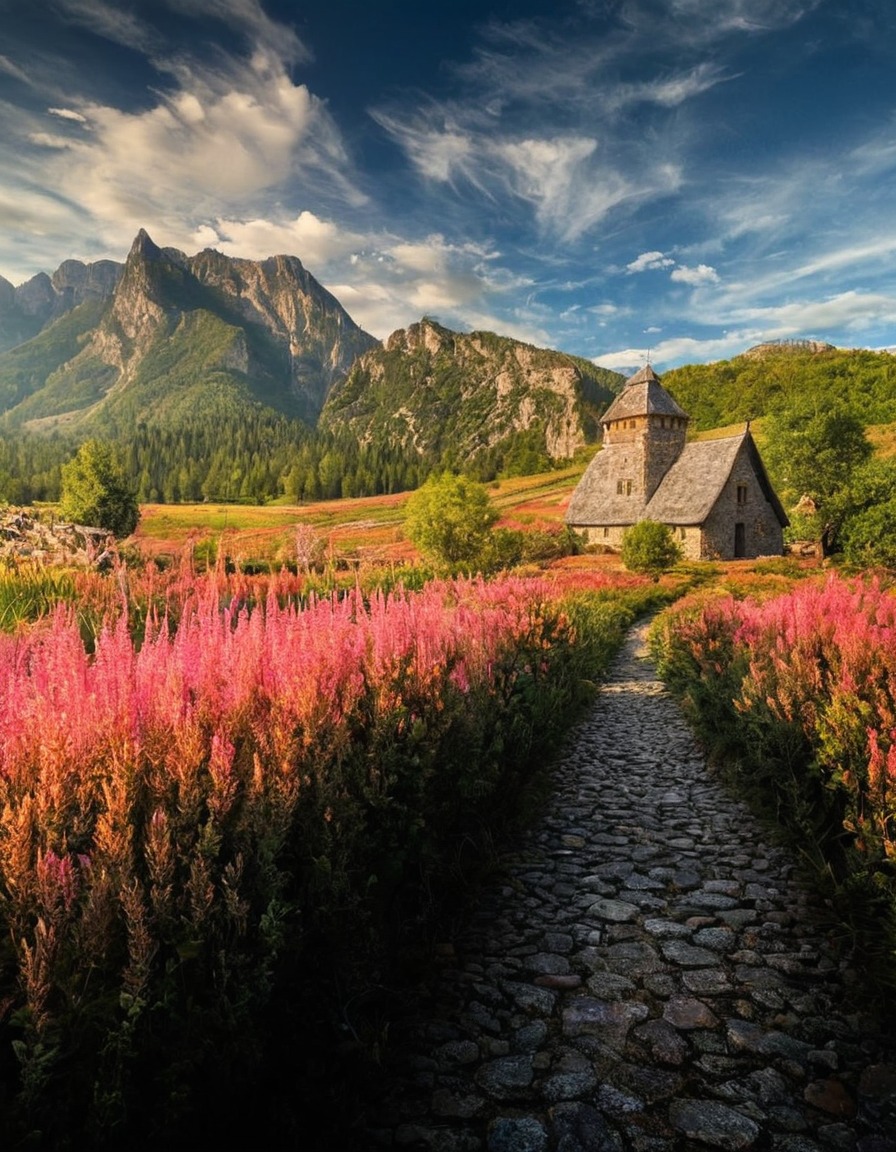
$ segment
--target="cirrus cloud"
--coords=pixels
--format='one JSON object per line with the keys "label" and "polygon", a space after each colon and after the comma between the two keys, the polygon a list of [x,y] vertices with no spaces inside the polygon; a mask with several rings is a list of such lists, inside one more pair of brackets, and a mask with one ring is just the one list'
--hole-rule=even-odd
{"label": "cirrus cloud", "polygon": [[635,274],[648,270],[666,268],[674,265],[675,261],[660,251],[650,251],[641,254],[633,261],[626,265],[626,273]]}

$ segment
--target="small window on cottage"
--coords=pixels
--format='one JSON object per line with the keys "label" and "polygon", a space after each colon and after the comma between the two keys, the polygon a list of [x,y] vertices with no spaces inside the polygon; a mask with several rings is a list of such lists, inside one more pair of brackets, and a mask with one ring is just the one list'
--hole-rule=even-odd
{"label": "small window on cottage", "polygon": [[603,537],[608,539],[609,535],[609,528],[604,526],[603,531]]}
{"label": "small window on cottage", "polygon": [[630,496],[632,493],[632,480],[629,479],[625,481],[625,495]]}
{"label": "small window on cottage", "polygon": [[617,494],[623,494],[624,490],[624,483],[622,479],[618,479],[617,482],[617,486],[616,488]]}
{"label": "small window on cottage", "polygon": [[682,526],[679,530],[681,540],[685,540],[687,536],[687,532],[686,528]]}
{"label": "small window on cottage", "polygon": [[737,492],[736,499],[738,505],[744,505],[747,501],[747,493],[748,489],[746,484],[737,484]]}

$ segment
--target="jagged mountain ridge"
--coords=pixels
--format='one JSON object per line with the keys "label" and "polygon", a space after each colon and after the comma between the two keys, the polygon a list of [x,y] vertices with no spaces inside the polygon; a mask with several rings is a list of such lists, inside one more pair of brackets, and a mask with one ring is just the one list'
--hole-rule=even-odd
{"label": "jagged mountain ridge", "polygon": [[548,457],[554,460],[571,459],[580,447],[598,438],[599,418],[625,379],[620,374],[596,367],[590,361],[486,332],[456,333],[427,318],[409,328],[396,331],[382,344],[359,357],[345,378],[334,386],[321,412],[320,428],[338,435],[352,435],[362,444],[373,443],[439,460],[448,452],[459,462],[467,462],[518,434],[537,429]]}
{"label": "jagged mountain ridge", "polygon": [[[209,249],[190,257],[175,249],[160,249],[142,229],[108,292],[86,290],[97,278],[96,267],[67,262],[55,275],[54,299],[35,318],[56,308],[37,335],[0,354],[0,401],[6,426],[41,431],[62,428],[84,436],[98,432],[124,437],[137,421],[171,423],[199,404],[223,405],[232,412],[247,404],[257,404],[313,424],[334,381],[346,372],[355,357],[377,343],[305,269],[296,257],[278,256],[259,262],[229,258]],[[46,285],[28,281],[35,300]],[[105,270],[104,287],[114,278]]]}
{"label": "jagged mountain ridge", "polygon": [[584,443],[597,439],[599,416],[624,378],[588,361],[488,333],[459,334],[426,319],[380,343],[354,323],[338,301],[306,271],[297,257],[280,255],[259,262],[229,257],[209,248],[191,257],[175,248],[159,248],[141,228],[124,263],[65,261],[52,276],[39,275],[18,288],[0,281],[0,329],[8,334],[17,325],[39,330],[0,354],[0,429],[67,433],[76,440],[98,434],[124,439],[138,426],[178,429],[196,413],[212,411],[233,422],[248,405],[303,420],[344,442],[382,446],[439,464],[449,452],[462,461],[519,433],[535,433],[549,459],[567,459]]}
{"label": "jagged mountain ridge", "polygon": [[123,269],[123,264],[109,260],[102,260],[89,264],[71,259],[63,262],[52,275],[42,272],[16,287],[0,275],[0,352],[31,339],[49,324],[74,308],[88,300],[106,300],[112,293]]}

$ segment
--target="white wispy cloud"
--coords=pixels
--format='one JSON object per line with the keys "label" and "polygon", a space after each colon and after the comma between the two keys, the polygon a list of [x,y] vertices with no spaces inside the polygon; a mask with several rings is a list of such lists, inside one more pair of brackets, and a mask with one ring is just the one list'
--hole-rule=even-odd
{"label": "white wispy cloud", "polygon": [[720,278],[718,274],[714,268],[705,264],[701,264],[695,267],[680,265],[669,274],[672,281],[684,283],[693,286],[699,286],[712,283],[718,283]]}
{"label": "white wispy cloud", "polygon": [[896,296],[885,293],[871,293],[852,289],[820,299],[808,299],[755,307],[733,308],[730,313],[733,323],[760,324],[766,340],[785,338],[808,332],[820,333],[840,329],[852,330],[858,333],[879,321],[896,322]]}
{"label": "white wispy cloud", "polygon": [[140,51],[150,52],[161,47],[162,39],[149,23],[120,5],[102,0],[56,0],[54,7],[64,19],[87,29],[94,34],[115,43]]}
{"label": "white wispy cloud", "polygon": [[27,137],[30,142],[40,147],[60,150],[64,150],[69,148],[71,144],[70,138],[65,136],[44,132],[30,132]]}
{"label": "white wispy cloud", "polygon": [[719,83],[730,78],[720,66],[712,62],[701,62],[689,70],[660,77],[652,77],[636,83],[620,83],[610,88],[603,103],[604,109],[618,111],[628,106],[643,103],[654,104],[667,108],[674,108],[707,91]]}
{"label": "white wispy cloud", "polygon": [[0,72],[12,77],[17,80],[29,86],[32,84],[31,78],[27,72],[4,54],[0,54]]}
{"label": "white wispy cloud", "polygon": [[[743,330],[718,337],[703,339],[688,337],[680,337],[667,339],[650,348],[650,359],[655,368],[689,362],[703,362],[731,358],[764,339],[760,331]],[[593,356],[594,362],[600,366],[622,371],[634,372],[645,363],[646,348],[629,348],[603,352]]]}
{"label": "white wispy cloud", "polygon": [[244,34],[251,43],[258,45],[293,63],[308,61],[312,55],[308,47],[299,37],[292,26],[271,17],[266,13],[259,0],[165,0],[169,8],[179,15],[185,15],[201,20],[217,20]]}
{"label": "white wispy cloud", "polygon": [[[732,357],[761,342],[803,337],[810,334],[824,340],[831,331],[853,332],[857,337],[881,321],[891,325],[896,321],[896,297],[883,293],[864,293],[851,290],[822,299],[809,299],[749,308],[733,309],[723,317],[716,317],[719,324],[726,320],[732,325],[720,336],[716,335],[703,339],[687,336],[673,336],[651,347],[651,361],[658,366],[692,362],[704,362]],[[644,349],[629,348],[610,350],[594,355],[595,363],[612,368],[634,368],[644,361]]]}
{"label": "white wispy cloud", "polygon": [[507,186],[515,195],[532,206],[541,225],[570,239],[579,235],[613,206],[633,194],[635,190],[618,173],[606,172],[592,180],[593,168],[590,162],[597,148],[597,141],[590,137],[571,136],[556,138],[531,138],[497,143],[494,154],[503,164]]}
{"label": "white wispy cloud", "polygon": [[370,112],[374,120],[402,146],[412,166],[427,180],[449,183],[461,178],[481,187],[476,176],[478,147],[473,135],[456,126],[439,110],[430,110],[425,113],[419,113],[408,119],[381,109],[375,109]]}
{"label": "white wispy cloud", "polygon": [[[692,43],[713,42],[732,34],[751,34],[780,30],[803,19],[807,13],[818,6],[821,0],[710,0],[672,0],[671,4],[659,3],[659,13],[664,31],[669,28],[677,29],[677,38]],[[657,12],[657,7],[652,4],[642,4],[641,12]]]}
{"label": "white wispy cloud", "polygon": [[637,258],[626,265],[626,273],[635,274],[648,270],[667,268],[674,265],[675,261],[660,251],[653,250],[640,254]]}
{"label": "white wispy cloud", "polygon": [[179,242],[201,221],[208,222],[268,197],[273,201],[288,180],[302,178],[310,187],[317,179],[355,205],[364,199],[351,180],[351,166],[337,127],[325,106],[304,85],[293,83],[280,60],[258,49],[248,61],[233,60],[212,70],[181,60],[174,66],[179,82],[147,109],[130,111],[107,104],[85,103],[77,111],[90,132],[63,139],[40,131],[32,136],[34,143],[65,150],[64,166],[47,168],[46,181],[72,189],[80,209],[94,220],[109,241],[124,243],[142,226],[152,223],[178,233]]}
{"label": "white wispy cloud", "polygon": [[218,217],[213,222],[201,225],[193,232],[191,240],[198,246],[214,248],[227,255],[256,260],[262,260],[274,255],[299,255],[310,270],[326,268],[369,245],[370,237],[341,227],[306,210],[291,218],[273,218],[255,217],[244,220]]}
{"label": "white wispy cloud", "polygon": [[87,118],[79,112],[73,109],[61,107],[48,107],[48,113],[61,119],[84,125],[88,123]]}

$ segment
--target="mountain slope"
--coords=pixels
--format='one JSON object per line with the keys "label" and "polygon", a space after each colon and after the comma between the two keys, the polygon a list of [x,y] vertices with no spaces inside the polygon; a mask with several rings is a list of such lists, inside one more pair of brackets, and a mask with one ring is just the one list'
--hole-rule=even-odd
{"label": "mountain slope", "polygon": [[51,277],[41,272],[17,288],[0,276],[0,352],[18,345],[34,337],[49,324],[85,302],[91,301],[97,303],[108,299],[114,289],[122,270],[122,264],[107,260],[86,264],[76,260],[65,260]]}
{"label": "mountain slope", "polygon": [[[169,424],[177,413],[205,405],[258,404],[313,423],[332,384],[359,354],[376,344],[293,257],[275,257],[262,262],[232,259],[208,250],[190,258],[175,249],[159,249],[141,229],[108,297],[79,291],[84,301],[44,328],[36,337],[0,355],[0,401],[6,410],[4,425],[44,431],[63,427],[82,437],[93,433],[126,436],[136,422]],[[78,300],[79,285],[69,285],[68,300]]]}
{"label": "mountain slope", "polygon": [[599,417],[623,382],[621,374],[598,368],[589,361],[485,332],[459,334],[426,319],[392,334],[385,343],[361,356],[344,379],[335,385],[321,413],[320,428],[338,438],[352,437],[363,445],[395,449],[447,465],[468,463],[525,438],[551,461],[572,458],[578,449],[599,437]]}
{"label": "mountain slope", "polygon": [[763,344],[727,361],[689,365],[663,373],[663,385],[692,418],[694,430],[704,430],[761,418],[780,402],[799,395],[813,398],[819,406],[837,402],[852,410],[864,425],[896,422],[896,358],[891,353],[862,349],[842,350],[820,342]]}

